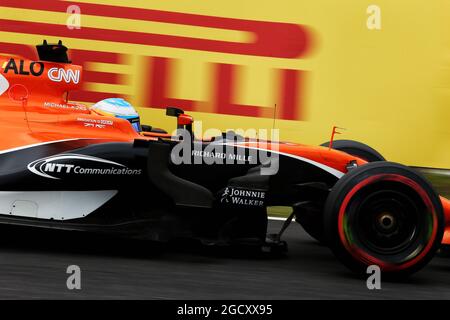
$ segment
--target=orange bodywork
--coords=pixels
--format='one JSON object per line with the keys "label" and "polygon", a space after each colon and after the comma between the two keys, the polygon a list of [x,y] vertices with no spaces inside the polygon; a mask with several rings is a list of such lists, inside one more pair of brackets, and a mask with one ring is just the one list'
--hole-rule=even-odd
{"label": "orange bodywork", "polygon": [[87,106],[68,102],[68,92],[79,88],[81,84],[81,76],[82,70],[81,66],[48,62],[35,62],[19,57],[0,56],[0,75],[8,81],[8,88],[0,96],[1,115],[0,120],[0,150],[4,150],[49,141],[76,138],[92,138],[119,141],[131,141],[142,136],[135,132],[127,120],[102,116],[90,110]]}
{"label": "orange bodywork", "polygon": [[[41,143],[61,140],[86,138],[104,141],[131,142],[137,139],[155,140],[159,138],[171,139],[171,135],[151,132],[137,133],[127,120],[101,115],[91,110],[85,105],[69,102],[69,92],[77,89],[81,86],[82,67],[77,65],[29,60],[18,56],[0,56],[0,151]],[[326,148],[287,143],[275,143],[263,141],[246,140],[242,145],[251,148],[260,148],[279,152],[306,159],[325,165],[342,173],[346,173],[349,160],[356,160],[359,166],[367,162],[342,152]],[[446,222],[446,230],[443,243],[450,245],[450,201],[445,198],[441,198],[445,212]],[[191,120],[186,114],[184,118],[188,124]]]}
{"label": "orange bodywork", "polygon": [[441,197],[441,200],[444,211],[446,224],[445,227],[444,238],[443,236],[442,244],[449,245],[450,245],[450,200],[447,199],[443,197]]}

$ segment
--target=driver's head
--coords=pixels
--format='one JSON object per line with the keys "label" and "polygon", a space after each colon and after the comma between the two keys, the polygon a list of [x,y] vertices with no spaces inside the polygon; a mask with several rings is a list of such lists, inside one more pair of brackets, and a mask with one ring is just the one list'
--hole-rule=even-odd
{"label": "driver's head", "polygon": [[95,112],[103,115],[108,116],[125,119],[129,121],[137,132],[141,132],[140,119],[139,115],[133,106],[122,98],[108,98],[96,103],[91,107]]}

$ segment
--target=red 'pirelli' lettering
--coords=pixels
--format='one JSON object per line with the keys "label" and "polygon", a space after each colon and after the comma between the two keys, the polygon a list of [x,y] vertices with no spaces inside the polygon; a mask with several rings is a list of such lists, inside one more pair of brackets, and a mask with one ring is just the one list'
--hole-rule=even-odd
{"label": "red 'pirelli' lettering", "polygon": [[149,63],[151,67],[150,79],[151,87],[146,91],[147,93],[145,106],[150,107],[165,108],[169,106],[177,106],[182,108],[187,111],[194,111],[195,102],[191,100],[171,98],[168,96],[169,92],[171,77],[170,67],[173,59],[158,57],[151,57]]}
{"label": "red 'pirelli' lettering", "polygon": [[[281,79],[279,89],[279,98],[281,102],[277,117],[281,119],[292,120],[301,119],[303,115],[302,114],[303,107],[302,103],[304,99],[304,95],[300,97],[300,90],[304,88],[302,82],[305,72],[298,70],[293,70],[283,69],[278,71],[281,72]],[[305,94],[305,90],[302,90],[301,93]]]}
{"label": "red 'pirelli' lettering", "polygon": [[[116,84],[122,84],[121,74],[110,72],[102,72],[87,70],[85,67],[88,62],[98,62],[114,64],[118,64],[119,62],[120,55],[116,53],[91,51],[90,50],[70,49],[70,56],[73,63],[84,66],[83,77],[83,83],[91,82],[93,83]],[[87,102],[97,102],[104,99],[114,97],[120,96],[114,93],[100,92],[94,92],[87,90],[85,83],[83,86],[84,91],[76,91],[71,94],[71,99]]]}
{"label": "red 'pirelli' lettering", "polygon": [[245,43],[158,34],[86,27],[70,30],[64,25],[9,20],[5,19],[0,20],[0,30],[12,32],[17,32],[35,34],[43,34],[55,36],[85,39],[110,41],[196,50],[248,55],[284,58],[297,58],[305,56],[311,47],[311,40],[310,33],[307,27],[296,24],[220,17],[147,9],[65,1],[51,0],[30,1],[2,0],[1,6],[61,12],[66,12],[68,6],[73,4],[79,6],[83,14],[150,21],[237,31],[247,32],[252,34],[254,41]]}
{"label": "red 'pirelli' lettering", "polygon": [[[205,80],[213,82],[212,101],[196,101],[171,97],[173,78],[172,66],[175,60],[162,57],[148,57],[148,71],[146,75],[148,81],[142,89],[144,96],[144,107],[165,108],[169,106],[179,106],[187,111],[212,112],[223,114],[256,117],[265,116],[262,112],[263,106],[244,105],[236,103],[236,71],[239,66],[219,63],[213,64],[214,71],[212,79]],[[274,84],[273,89],[278,90],[277,113],[277,119],[298,120],[302,118],[304,97],[303,82],[305,71],[284,69],[279,69],[279,82]],[[114,64],[120,63],[120,55],[116,53],[71,49],[70,55],[74,63],[85,66],[89,62],[100,62]],[[114,84],[126,84],[118,73],[106,72],[101,72],[85,70],[83,76],[83,82]],[[71,92],[70,98],[77,101],[96,102],[107,98],[122,96],[113,92],[91,92],[83,85],[83,90]],[[23,56],[30,59],[36,59],[32,46],[4,43],[0,43],[3,52]]]}
{"label": "red 'pirelli' lettering", "polygon": [[85,50],[72,49],[69,54],[74,64],[82,65],[84,67],[83,74],[83,82],[89,82],[111,84],[119,84],[121,83],[120,79],[121,75],[116,73],[108,72],[91,71],[86,69],[86,63],[91,62],[98,62],[114,64],[119,64],[119,55],[116,53],[100,52]]}
{"label": "red 'pirelli' lettering", "polygon": [[259,114],[260,107],[255,106],[241,105],[233,103],[234,99],[234,93],[236,92],[235,83],[236,83],[234,74],[236,66],[228,64],[218,64],[217,67],[216,83],[215,88],[215,103],[217,112],[221,114],[237,114],[245,116],[252,116],[256,117],[260,115]]}
{"label": "red 'pirelli' lettering", "polygon": [[[148,87],[145,91],[144,107],[163,108],[170,106],[175,106],[180,107],[188,111],[209,112],[232,115],[257,117],[264,116],[262,112],[264,106],[245,105],[236,103],[236,68],[241,66],[226,64],[212,64],[215,71],[213,79],[209,80],[213,83],[212,101],[206,102],[175,98],[171,97],[171,84],[174,83],[171,68],[176,59],[156,57],[149,57],[148,61]],[[282,69],[280,71],[280,81],[277,86],[275,82],[274,88],[278,89],[278,96],[280,100],[277,104],[277,118],[287,120],[299,120],[302,114],[302,101],[303,97],[300,95],[303,75],[303,71]]]}

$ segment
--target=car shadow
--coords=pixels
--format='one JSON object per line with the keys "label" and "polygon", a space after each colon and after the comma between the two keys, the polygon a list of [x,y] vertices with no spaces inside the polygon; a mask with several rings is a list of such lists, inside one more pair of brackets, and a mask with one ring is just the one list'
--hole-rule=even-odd
{"label": "car shadow", "polygon": [[282,254],[269,254],[249,246],[228,246],[204,245],[200,241],[189,239],[177,239],[166,243],[104,235],[95,234],[84,232],[55,230],[15,226],[2,226],[0,228],[0,249],[4,251],[27,252],[65,254],[89,255],[138,259],[155,259],[168,254],[185,255],[217,259],[221,258],[234,259],[279,259],[286,256]]}
{"label": "car shadow", "polygon": [[[74,255],[147,260],[152,259],[164,259],[170,261],[180,261],[192,263],[209,264],[223,263],[224,259],[255,261],[265,260],[269,265],[273,259],[277,269],[281,272],[296,272],[300,263],[303,272],[320,273],[331,278],[335,277],[347,281],[361,281],[362,277],[347,271],[325,246],[312,239],[289,241],[292,245],[288,254],[268,254],[251,247],[208,246],[194,240],[177,240],[162,244],[145,240],[128,239],[87,233],[12,226],[0,226],[0,250],[4,252],[40,253],[62,255]],[[431,286],[437,282],[420,272],[406,279],[397,280],[383,279],[385,283]],[[450,267],[431,265],[425,269],[441,272],[450,272]],[[278,260],[284,262],[279,264]]]}

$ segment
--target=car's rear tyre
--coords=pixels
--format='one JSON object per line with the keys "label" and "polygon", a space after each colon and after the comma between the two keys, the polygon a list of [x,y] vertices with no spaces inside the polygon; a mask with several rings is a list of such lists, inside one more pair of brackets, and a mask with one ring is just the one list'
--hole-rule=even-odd
{"label": "car's rear tyre", "polygon": [[419,174],[406,166],[389,162],[375,162],[355,169],[340,179],[332,189],[326,202],[324,214],[324,227],[327,243],[338,259],[353,271],[361,274],[365,273],[369,265],[378,265],[384,274],[393,278],[406,276],[419,270],[427,264],[435,254],[440,245],[444,230],[444,218],[442,206],[439,197],[428,182]]}
{"label": "car's rear tyre", "polygon": [[[332,149],[339,150],[358,157],[369,162],[381,161],[385,161],[384,157],[378,152],[372,148],[367,145],[360,142],[355,141],[351,140],[335,140],[332,145]],[[311,237],[322,243],[324,242],[323,229],[323,215],[320,213],[315,215],[315,212],[309,213],[302,213],[297,216],[296,220]],[[331,142],[326,142],[320,146],[328,147]]]}
{"label": "car's rear tyre", "polygon": [[[369,162],[381,161],[385,161],[385,158],[378,152],[374,149],[367,145],[357,141],[349,140],[335,140],[332,145],[332,149],[339,150],[358,157]],[[320,145],[325,147],[329,147],[330,143],[331,142],[327,142]]]}

